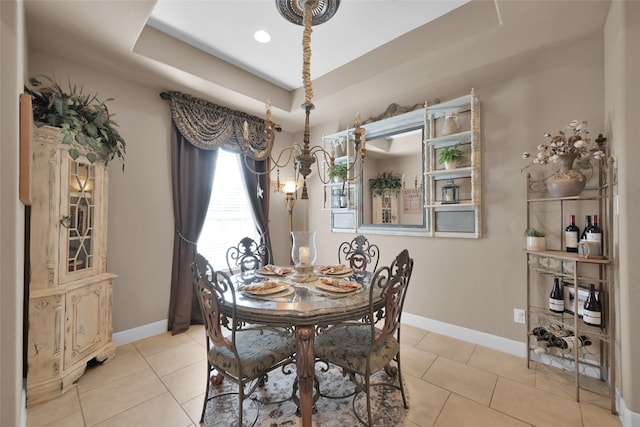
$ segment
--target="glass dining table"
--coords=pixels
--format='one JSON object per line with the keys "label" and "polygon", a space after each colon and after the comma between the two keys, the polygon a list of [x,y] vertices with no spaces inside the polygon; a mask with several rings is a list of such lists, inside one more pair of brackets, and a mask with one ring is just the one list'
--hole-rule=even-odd
{"label": "glass dining table", "polygon": [[[296,367],[298,382],[301,419],[303,427],[312,427],[313,390],[315,370],[314,341],[316,327],[334,324],[347,320],[356,320],[365,316],[369,311],[369,286],[370,275],[352,276],[348,273],[330,278],[334,280],[343,278],[360,284],[359,288],[351,291],[332,292],[321,279],[305,282],[296,282],[286,275],[274,277],[268,274],[253,271],[235,274],[231,278],[237,290],[236,307],[236,319],[252,323],[283,327],[294,327],[296,342]],[[265,281],[275,281],[285,289],[272,294],[255,295],[244,290]],[[383,304],[381,299],[376,306],[377,308]]]}

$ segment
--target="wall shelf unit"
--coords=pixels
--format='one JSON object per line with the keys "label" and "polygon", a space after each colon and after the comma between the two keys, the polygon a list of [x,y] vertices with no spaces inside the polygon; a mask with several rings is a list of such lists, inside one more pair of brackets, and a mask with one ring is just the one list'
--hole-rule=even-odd
{"label": "wall shelf unit", "polygon": [[[526,284],[527,306],[526,326],[528,333],[527,365],[531,368],[533,362],[546,364],[558,368],[557,375],[570,375],[575,388],[575,400],[580,401],[581,391],[588,390],[609,399],[612,413],[616,415],[615,386],[615,321],[616,315],[612,253],[613,209],[612,196],[613,162],[610,158],[605,164],[595,168],[594,185],[585,189],[579,197],[553,198],[547,193],[543,182],[534,180],[528,174],[526,182],[527,227],[545,231],[547,235],[547,250],[541,251],[525,250],[527,261],[527,275]],[[600,219],[599,224],[603,229],[602,256],[590,257],[564,250],[566,245],[564,234],[570,215],[588,215],[597,214]],[[590,284],[594,284],[595,289],[602,307],[602,323],[600,327],[589,326],[583,320],[584,304]],[[564,311],[552,312],[549,308],[549,296],[556,278],[560,283],[564,300]],[[558,338],[565,339],[570,336],[567,347],[558,346]]]}
{"label": "wall shelf unit", "polygon": [[[426,166],[427,188],[427,208],[430,226],[430,234],[435,237],[458,237],[477,238],[481,237],[481,173],[480,104],[473,90],[470,94],[459,98],[426,107],[427,113],[427,162]],[[456,147],[463,151],[464,157],[461,163],[454,169],[447,169],[437,161],[443,147]],[[442,187],[450,182],[459,187],[459,201],[452,203],[444,199]],[[447,116],[453,116],[458,131],[451,134],[444,134]]]}

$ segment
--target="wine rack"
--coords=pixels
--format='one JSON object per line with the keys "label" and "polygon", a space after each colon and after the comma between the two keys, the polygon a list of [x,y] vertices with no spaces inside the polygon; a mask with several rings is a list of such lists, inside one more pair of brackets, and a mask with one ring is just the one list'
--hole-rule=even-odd
{"label": "wine rack", "polygon": [[[558,368],[550,371],[572,375],[576,401],[580,401],[580,392],[586,390],[609,398],[612,413],[617,414],[615,395],[615,305],[612,261],[611,256],[612,252],[613,210],[612,194],[613,182],[613,160],[601,161],[590,181],[594,183],[586,188],[579,196],[560,198],[551,197],[547,192],[543,181],[533,180],[529,174],[526,179],[527,229],[535,228],[546,232],[547,249],[543,251],[524,250],[527,257],[527,277],[526,284],[527,310],[526,323],[528,338],[527,364],[529,368],[542,365]],[[586,214],[597,214],[604,232],[601,256],[591,257],[565,251],[564,229],[569,225],[570,214],[583,219]],[[583,308],[590,284],[594,284],[601,307],[602,323],[598,328],[587,324],[583,320]],[[564,299],[564,312],[554,312],[549,309],[549,296],[556,278],[562,283]]]}

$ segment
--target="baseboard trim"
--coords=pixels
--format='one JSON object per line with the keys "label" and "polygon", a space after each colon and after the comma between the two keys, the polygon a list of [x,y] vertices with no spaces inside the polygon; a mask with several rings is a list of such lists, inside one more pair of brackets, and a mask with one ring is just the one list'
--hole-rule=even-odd
{"label": "baseboard trim", "polygon": [[125,344],[156,335],[166,332],[168,329],[168,319],[159,321],[119,332],[113,334],[113,340],[117,346]]}
{"label": "baseboard trim", "polygon": [[470,329],[407,313],[402,313],[402,319],[403,323],[423,329],[431,331],[458,339],[487,347],[520,357],[526,358],[526,343],[505,338]]}
{"label": "baseboard trim", "polygon": [[624,427],[640,427],[640,414],[634,412],[629,409],[620,395],[618,389],[616,389],[616,405],[618,409],[619,415],[621,422]]}

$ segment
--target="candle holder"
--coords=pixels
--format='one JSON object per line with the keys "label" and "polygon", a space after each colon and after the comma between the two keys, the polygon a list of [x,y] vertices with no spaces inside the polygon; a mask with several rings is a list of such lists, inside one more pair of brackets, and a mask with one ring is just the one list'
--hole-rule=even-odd
{"label": "candle holder", "polygon": [[313,272],[313,265],[317,256],[315,240],[316,235],[316,231],[292,231],[291,233],[293,240],[291,256],[294,264],[295,270],[292,280],[298,282],[310,282],[318,279],[317,275]]}
{"label": "candle holder", "polygon": [[459,203],[459,187],[454,183],[453,179],[448,179],[446,184],[442,188],[442,204],[455,204]]}

